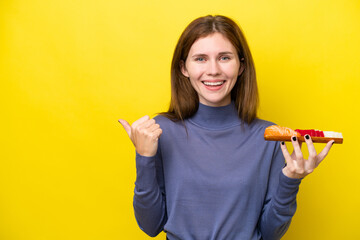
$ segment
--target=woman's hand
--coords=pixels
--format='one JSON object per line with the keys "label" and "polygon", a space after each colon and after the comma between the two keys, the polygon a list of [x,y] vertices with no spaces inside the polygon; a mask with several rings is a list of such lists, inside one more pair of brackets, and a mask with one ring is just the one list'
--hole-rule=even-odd
{"label": "woman's hand", "polygon": [[334,141],[335,140],[329,141],[322,151],[318,154],[317,154],[314,146],[310,136],[305,134],[305,140],[309,153],[309,157],[306,161],[303,157],[301,150],[301,146],[294,135],[292,138],[292,142],[294,150],[292,154],[290,155],[284,142],[281,142],[281,148],[285,159],[287,164],[282,170],[285,176],[292,178],[300,179],[313,172],[316,167],[318,166],[328,153]]}
{"label": "woman's hand", "polygon": [[156,124],[154,119],[150,119],[149,116],[145,116],[135,121],[131,126],[126,120],[119,119],[120,124],[121,123],[135,147],[138,154],[149,157],[153,156],[156,154],[158,146],[158,139],[162,133],[162,129],[160,128],[159,124]]}

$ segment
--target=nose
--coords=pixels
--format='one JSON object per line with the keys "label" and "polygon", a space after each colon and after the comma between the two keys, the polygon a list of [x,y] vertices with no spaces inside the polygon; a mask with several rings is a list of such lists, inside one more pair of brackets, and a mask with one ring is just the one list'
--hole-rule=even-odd
{"label": "nose", "polygon": [[221,73],[219,63],[216,61],[209,61],[207,69],[207,75],[212,76],[216,76],[220,74]]}

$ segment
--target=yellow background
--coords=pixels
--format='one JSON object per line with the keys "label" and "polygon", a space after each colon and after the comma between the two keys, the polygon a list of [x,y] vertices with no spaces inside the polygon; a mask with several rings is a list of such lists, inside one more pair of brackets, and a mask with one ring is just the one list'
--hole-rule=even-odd
{"label": "yellow background", "polygon": [[[170,96],[170,62],[177,39],[189,22],[197,17],[209,14],[222,14],[234,18],[244,30],[254,57],[257,70],[261,104],[259,111],[260,117],[293,128],[315,128],[343,132],[344,145],[335,145],[326,159],[317,170],[302,182],[298,199],[298,210],[284,239],[359,239],[360,192],[359,179],[360,160],[358,155],[360,74],[360,4],[358,0],[329,1],[297,0],[291,1],[187,0],[177,1],[159,0],[113,1],[47,0],[1,0],[0,5],[0,80],[1,84],[0,201],[0,239],[9,240],[78,240],[149,239],[138,227],[133,215],[132,200],[135,176],[134,148],[116,119],[124,118],[131,122],[146,114],[152,116],[167,109]],[[156,239],[164,239],[166,235],[160,234]],[[318,151],[325,145],[317,144]]]}

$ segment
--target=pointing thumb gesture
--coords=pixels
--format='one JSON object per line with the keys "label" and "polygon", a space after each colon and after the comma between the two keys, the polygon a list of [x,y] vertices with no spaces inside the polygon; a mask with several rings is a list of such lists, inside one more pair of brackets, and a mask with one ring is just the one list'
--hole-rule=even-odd
{"label": "pointing thumb gesture", "polygon": [[121,119],[118,120],[119,122],[123,127],[127,133],[130,139],[131,139],[131,127],[129,123],[125,120]]}
{"label": "pointing thumb gesture", "polygon": [[146,121],[147,120],[149,120],[149,116],[145,116],[135,121],[132,126],[125,120],[124,119],[120,119],[118,120],[119,122],[123,127],[127,133],[130,139],[134,144],[135,145],[132,135],[133,135],[132,132],[136,126]]}
{"label": "pointing thumb gesture", "polygon": [[133,143],[135,147],[138,154],[145,156],[155,156],[158,146],[158,140],[161,134],[162,134],[162,130],[158,124],[156,124],[154,119],[150,119],[149,116],[145,116],[135,121],[131,126],[127,121],[123,119],[119,119],[119,123],[123,126],[128,135],[130,139]]}

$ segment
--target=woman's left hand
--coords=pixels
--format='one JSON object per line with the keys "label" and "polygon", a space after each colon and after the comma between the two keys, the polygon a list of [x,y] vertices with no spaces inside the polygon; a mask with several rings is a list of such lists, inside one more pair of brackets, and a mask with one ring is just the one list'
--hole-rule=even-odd
{"label": "woman's left hand", "polygon": [[303,158],[303,155],[301,151],[301,146],[294,135],[292,138],[292,142],[294,150],[292,154],[290,155],[284,142],[281,142],[281,149],[287,164],[282,170],[285,176],[298,179],[303,178],[307,175],[313,172],[316,167],[318,166],[328,153],[334,141],[334,140],[329,141],[322,151],[318,154],[317,154],[314,146],[310,136],[306,134],[305,139],[309,153],[309,156],[307,160]]}

